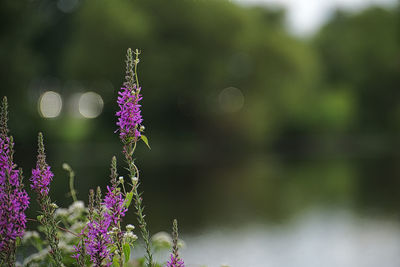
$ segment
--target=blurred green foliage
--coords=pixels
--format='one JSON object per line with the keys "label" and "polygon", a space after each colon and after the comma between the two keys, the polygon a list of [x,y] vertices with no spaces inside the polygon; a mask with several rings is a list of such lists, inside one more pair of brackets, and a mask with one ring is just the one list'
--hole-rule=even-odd
{"label": "blurred green foliage", "polygon": [[[316,35],[307,40],[292,37],[284,27],[284,11],[257,7],[241,7],[227,1],[151,0],[79,1],[57,0],[16,1],[7,0],[0,2],[0,49],[2,94],[8,95],[11,108],[10,128],[16,140],[16,160],[27,172],[34,163],[34,142],[37,130],[47,135],[49,160],[56,174],[53,193],[63,203],[68,180],[61,167],[61,162],[69,162],[76,172],[79,197],[84,200],[89,187],[107,182],[108,161],[114,153],[122,160],[118,138],[114,133],[117,90],[123,81],[125,52],[128,47],[138,48],[142,51],[139,74],[143,95],[143,114],[152,149],[149,153],[144,146],[138,150],[138,163],[143,171],[143,183],[150,221],[158,222],[165,228],[172,217],[182,214],[181,224],[201,225],[211,218],[239,222],[253,217],[281,219],[313,204],[342,205],[374,207],[391,211],[398,209],[400,181],[398,132],[400,119],[399,62],[399,16],[396,9],[371,8],[354,14],[338,11]],[[100,117],[90,120],[77,118],[68,113],[68,102],[76,92],[95,91],[103,97],[105,107]],[[37,99],[46,90],[58,91],[65,101],[61,115],[55,119],[42,119],[37,111]],[[238,93],[223,100],[244,104],[236,109],[224,109],[222,103],[224,88],[236,87]]]}

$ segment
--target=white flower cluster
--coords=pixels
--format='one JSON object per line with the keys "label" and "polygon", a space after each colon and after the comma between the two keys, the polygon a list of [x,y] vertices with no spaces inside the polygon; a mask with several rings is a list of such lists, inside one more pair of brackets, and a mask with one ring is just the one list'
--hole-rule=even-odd
{"label": "white flower cluster", "polygon": [[151,239],[153,246],[157,249],[170,249],[168,248],[172,247],[172,238],[170,234],[162,231],[163,232],[159,232],[153,235]]}
{"label": "white flower cluster", "polygon": [[136,235],[132,232],[135,228],[135,226],[131,224],[126,225],[126,232],[125,232],[123,237],[125,241],[126,242],[131,244],[138,239],[137,235]]}
{"label": "white flower cluster", "polygon": [[75,201],[70,205],[68,209],[62,208],[60,208],[56,209],[55,214],[56,218],[59,219],[63,220],[63,219],[68,221],[68,222],[73,224],[79,218],[84,214],[87,213],[87,209],[86,209],[83,201]]}
{"label": "white flower cluster", "polygon": [[124,233],[124,237],[123,237],[125,241],[125,242],[130,243],[131,243],[137,240],[138,239],[137,235],[136,235],[132,232],[129,231]]}

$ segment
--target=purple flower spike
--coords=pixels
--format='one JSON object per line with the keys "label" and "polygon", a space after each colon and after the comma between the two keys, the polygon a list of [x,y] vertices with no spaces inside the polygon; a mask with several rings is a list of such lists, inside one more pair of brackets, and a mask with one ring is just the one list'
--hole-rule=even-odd
{"label": "purple flower spike", "polygon": [[118,118],[117,126],[119,126],[120,138],[124,140],[125,139],[133,137],[135,141],[142,135],[138,129],[143,121],[141,114],[140,106],[139,102],[142,98],[140,92],[141,88],[140,87],[136,89],[136,85],[133,85],[133,91],[127,87],[122,87],[118,94],[119,96],[117,102],[120,110],[115,114]]}
{"label": "purple flower spike", "polygon": [[31,188],[38,193],[41,197],[48,195],[49,191],[50,183],[55,175],[51,172],[50,167],[46,162],[46,157],[44,149],[43,138],[42,133],[39,133],[39,140],[38,144],[39,144],[37,160],[36,168],[32,170],[32,176],[30,180],[32,184],[31,183]]}
{"label": "purple flower spike", "polygon": [[171,260],[167,261],[167,263],[166,267],[185,267],[184,261],[179,258],[180,257],[175,257],[174,254],[172,254],[170,255],[170,259]]}
{"label": "purple flower spike", "polygon": [[[111,263],[111,256],[108,247],[111,243],[111,239],[107,232],[109,225],[106,219],[102,218],[97,221],[90,221],[88,224],[88,230],[86,242],[85,244],[87,253],[96,267],[100,267],[105,265],[110,267]],[[106,263],[103,262],[106,261]]]}
{"label": "purple flower spike", "polygon": [[73,248],[74,250],[74,254],[72,255],[72,259],[73,258],[78,261],[81,257],[81,252],[82,248],[81,244],[78,244],[76,247],[74,244]]}
{"label": "purple flower spike", "polygon": [[26,218],[25,211],[29,205],[29,198],[26,192],[23,188],[22,179],[22,170],[17,170],[13,160],[13,147],[14,145],[12,137],[8,137],[8,129],[7,125],[8,117],[8,110],[7,99],[5,96],[2,103],[0,123],[0,254],[2,259],[9,263],[12,263],[11,259],[15,256],[15,239],[22,236],[26,227]]}
{"label": "purple flower spike", "polygon": [[16,240],[16,238],[22,236],[26,227],[26,218],[25,211],[29,205],[29,198],[25,190],[23,190],[18,179],[20,174],[18,170],[14,170],[14,165],[7,156],[11,152],[6,148],[8,140],[0,139],[0,207],[0,251],[7,251],[10,244]]}
{"label": "purple flower spike", "polygon": [[166,267],[185,267],[184,261],[179,257],[178,250],[178,223],[176,219],[174,219],[173,224],[173,228],[172,234],[173,240],[172,252],[170,256],[170,259],[167,263]]}
{"label": "purple flower spike", "polygon": [[31,188],[36,191],[42,195],[48,195],[50,182],[51,182],[54,176],[54,175],[50,170],[50,166],[45,167],[42,171],[41,165],[40,167],[38,162],[36,169],[32,169],[32,176],[31,180],[32,184],[31,183]]}
{"label": "purple flower spike", "polygon": [[29,205],[29,198],[20,181],[20,176],[22,176],[19,170],[15,170],[15,165],[12,161],[12,150],[13,144],[9,137],[3,137],[0,138],[0,251],[6,251],[11,242],[15,241],[17,237],[21,237],[23,235],[26,224],[26,218],[25,211]]}
{"label": "purple flower spike", "polygon": [[142,124],[143,120],[141,114],[141,106],[139,103],[142,99],[142,95],[140,94],[141,88],[139,85],[137,77],[137,64],[140,62],[138,57],[139,53],[136,49],[136,58],[134,61],[132,51],[133,50],[129,49],[127,50],[126,67],[126,72],[125,81],[118,94],[119,95],[117,101],[120,110],[115,113],[118,118],[117,125],[120,128],[116,131],[119,131],[120,139],[124,142],[130,142],[134,141],[136,142],[141,135],[142,128]]}
{"label": "purple flower spike", "polygon": [[105,213],[104,208],[101,201],[101,191],[98,186],[96,197],[96,206],[94,206],[94,191],[90,189],[88,211],[89,209],[89,221],[86,228],[87,230],[86,234],[84,229],[82,230],[81,237],[83,237],[83,241],[86,253],[90,256],[92,262],[94,267],[98,267],[109,266],[112,264],[112,254],[109,249],[112,244],[112,239],[108,232],[108,228],[110,227],[110,220],[104,217]]}
{"label": "purple flower spike", "polygon": [[127,210],[127,209],[124,205],[124,199],[121,192],[117,190],[113,185],[111,188],[107,185],[107,192],[104,200],[104,204],[108,212],[105,213],[104,216],[110,223],[116,226],[122,217],[124,217]]}

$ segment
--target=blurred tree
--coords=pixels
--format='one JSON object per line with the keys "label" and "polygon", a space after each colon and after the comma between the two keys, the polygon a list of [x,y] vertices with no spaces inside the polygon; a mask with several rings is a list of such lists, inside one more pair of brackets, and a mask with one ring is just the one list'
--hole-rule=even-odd
{"label": "blurred tree", "polygon": [[337,11],[331,21],[324,26],[315,38],[315,46],[320,55],[323,68],[324,82],[333,86],[339,86],[347,85],[357,99],[357,117],[356,122],[350,129],[371,132],[383,132],[389,134],[399,129],[398,122],[400,92],[398,88],[400,81],[400,62],[400,53],[398,25],[399,17],[396,9],[390,10],[379,8],[370,8],[359,14],[352,14],[341,11]]}
{"label": "blurred tree", "polygon": [[[398,136],[399,126],[400,94],[400,71],[399,14],[397,8],[391,10],[379,8],[370,8],[355,15],[338,10],[333,17],[321,30],[315,38],[314,45],[319,53],[323,68],[323,75],[322,82],[329,85],[330,91],[334,93],[339,92],[345,93],[354,98],[353,114],[354,118],[352,124],[347,127],[347,132],[352,134],[346,144],[351,144],[349,152],[358,155],[358,194],[359,203],[368,206],[389,209],[398,209],[399,198],[397,193],[400,186],[400,176],[398,148],[400,144]],[[337,114],[343,111],[338,109]]]}
{"label": "blurred tree", "polygon": [[[70,79],[85,80],[110,79],[116,89],[120,83],[122,68],[121,59],[127,46],[138,46],[143,52],[143,62],[140,69],[145,98],[143,103],[153,103],[145,119],[151,122],[151,127],[161,126],[172,134],[190,135],[189,131],[198,135],[195,140],[203,142],[207,138],[213,148],[215,137],[219,144],[234,135],[242,141],[253,140],[257,145],[264,144],[280,130],[288,119],[295,117],[296,112],[306,107],[307,97],[313,93],[312,86],[317,67],[315,57],[307,46],[289,36],[283,29],[283,15],[281,11],[274,12],[260,8],[241,8],[225,1],[121,1],[117,4],[106,1],[86,2],[74,15],[73,24],[75,29],[70,44],[66,45],[65,58],[62,62],[66,75]],[[220,94],[226,87],[236,87],[243,94],[244,106],[236,112],[228,113],[221,109],[219,101]],[[168,114],[168,124],[163,123]],[[145,104],[144,111],[149,107]]]}

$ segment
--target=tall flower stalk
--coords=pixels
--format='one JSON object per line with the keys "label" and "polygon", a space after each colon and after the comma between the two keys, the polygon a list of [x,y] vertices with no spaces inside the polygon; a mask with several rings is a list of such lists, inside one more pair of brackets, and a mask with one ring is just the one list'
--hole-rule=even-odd
{"label": "tall flower stalk", "polygon": [[135,59],[133,59],[133,53],[130,47],[127,51],[125,82],[119,93],[118,101],[119,111],[115,114],[118,118],[117,124],[120,138],[123,144],[123,153],[128,166],[129,175],[132,182],[132,188],[129,193],[133,195],[136,212],[140,230],[145,245],[147,266],[152,267],[154,266],[151,246],[150,243],[150,234],[147,228],[147,224],[145,219],[142,194],[138,192],[139,181],[139,170],[135,164],[133,156],[136,146],[136,145],[140,137],[148,146],[147,138],[142,133],[144,129],[139,102],[142,98],[140,93],[141,89],[139,85],[137,74],[137,66],[139,62],[139,50],[134,51]]}
{"label": "tall flower stalk", "polygon": [[180,259],[178,251],[178,224],[176,219],[174,219],[173,224],[172,232],[173,242],[172,252],[170,256],[170,260],[167,263],[166,267],[185,267],[184,261],[181,259]]}
{"label": "tall flower stalk", "polygon": [[22,169],[17,170],[13,160],[14,148],[13,150],[14,143],[12,137],[8,135],[9,130],[7,125],[8,119],[8,107],[7,98],[4,96],[1,109],[0,128],[0,264],[7,266],[15,266],[16,240],[23,235],[26,224],[26,218],[25,211],[29,205],[29,198],[24,188],[22,181],[23,180]]}
{"label": "tall flower stalk", "polygon": [[110,235],[108,233],[108,229],[110,225],[110,221],[104,216],[105,214],[104,206],[102,204],[100,187],[97,187],[96,197],[94,200],[94,191],[90,189],[89,200],[89,222],[87,226],[88,231],[85,240],[84,240],[86,252],[90,257],[94,267],[98,267],[109,266],[112,264],[112,253],[110,253],[109,248],[112,242]]}
{"label": "tall flower stalk", "polygon": [[125,199],[118,185],[117,176],[117,166],[116,157],[114,156],[111,163],[111,172],[110,176],[111,180],[111,187],[107,186],[107,191],[106,195],[104,199],[104,205],[106,209],[105,218],[109,221],[113,242],[116,247],[116,252],[118,259],[119,265],[123,267],[123,242],[124,234],[121,228],[121,220],[125,215],[127,211],[125,204]]}
{"label": "tall flower stalk", "polygon": [[51,198],[48,194],[50,189],[50,184],[54,176],[50,169],[50,166],[46,162],[46,158],[42,132],[40,133],[38,135],[38,154],[37,159],[36,168],[32,170],[31,184],[31,188],[36,192],[37,196],[37,200],[39,204],[41,209],[41,213],[38,217],[39,222],[43,225],[46,238],[49,243],[50,247],[50,254],[56,266],[62,266],[62,259],[61,252],[58,246],[59,240],[57,234],[57,224],[54,217],[54,213],[57,207],[56,204],[51,202]]}

